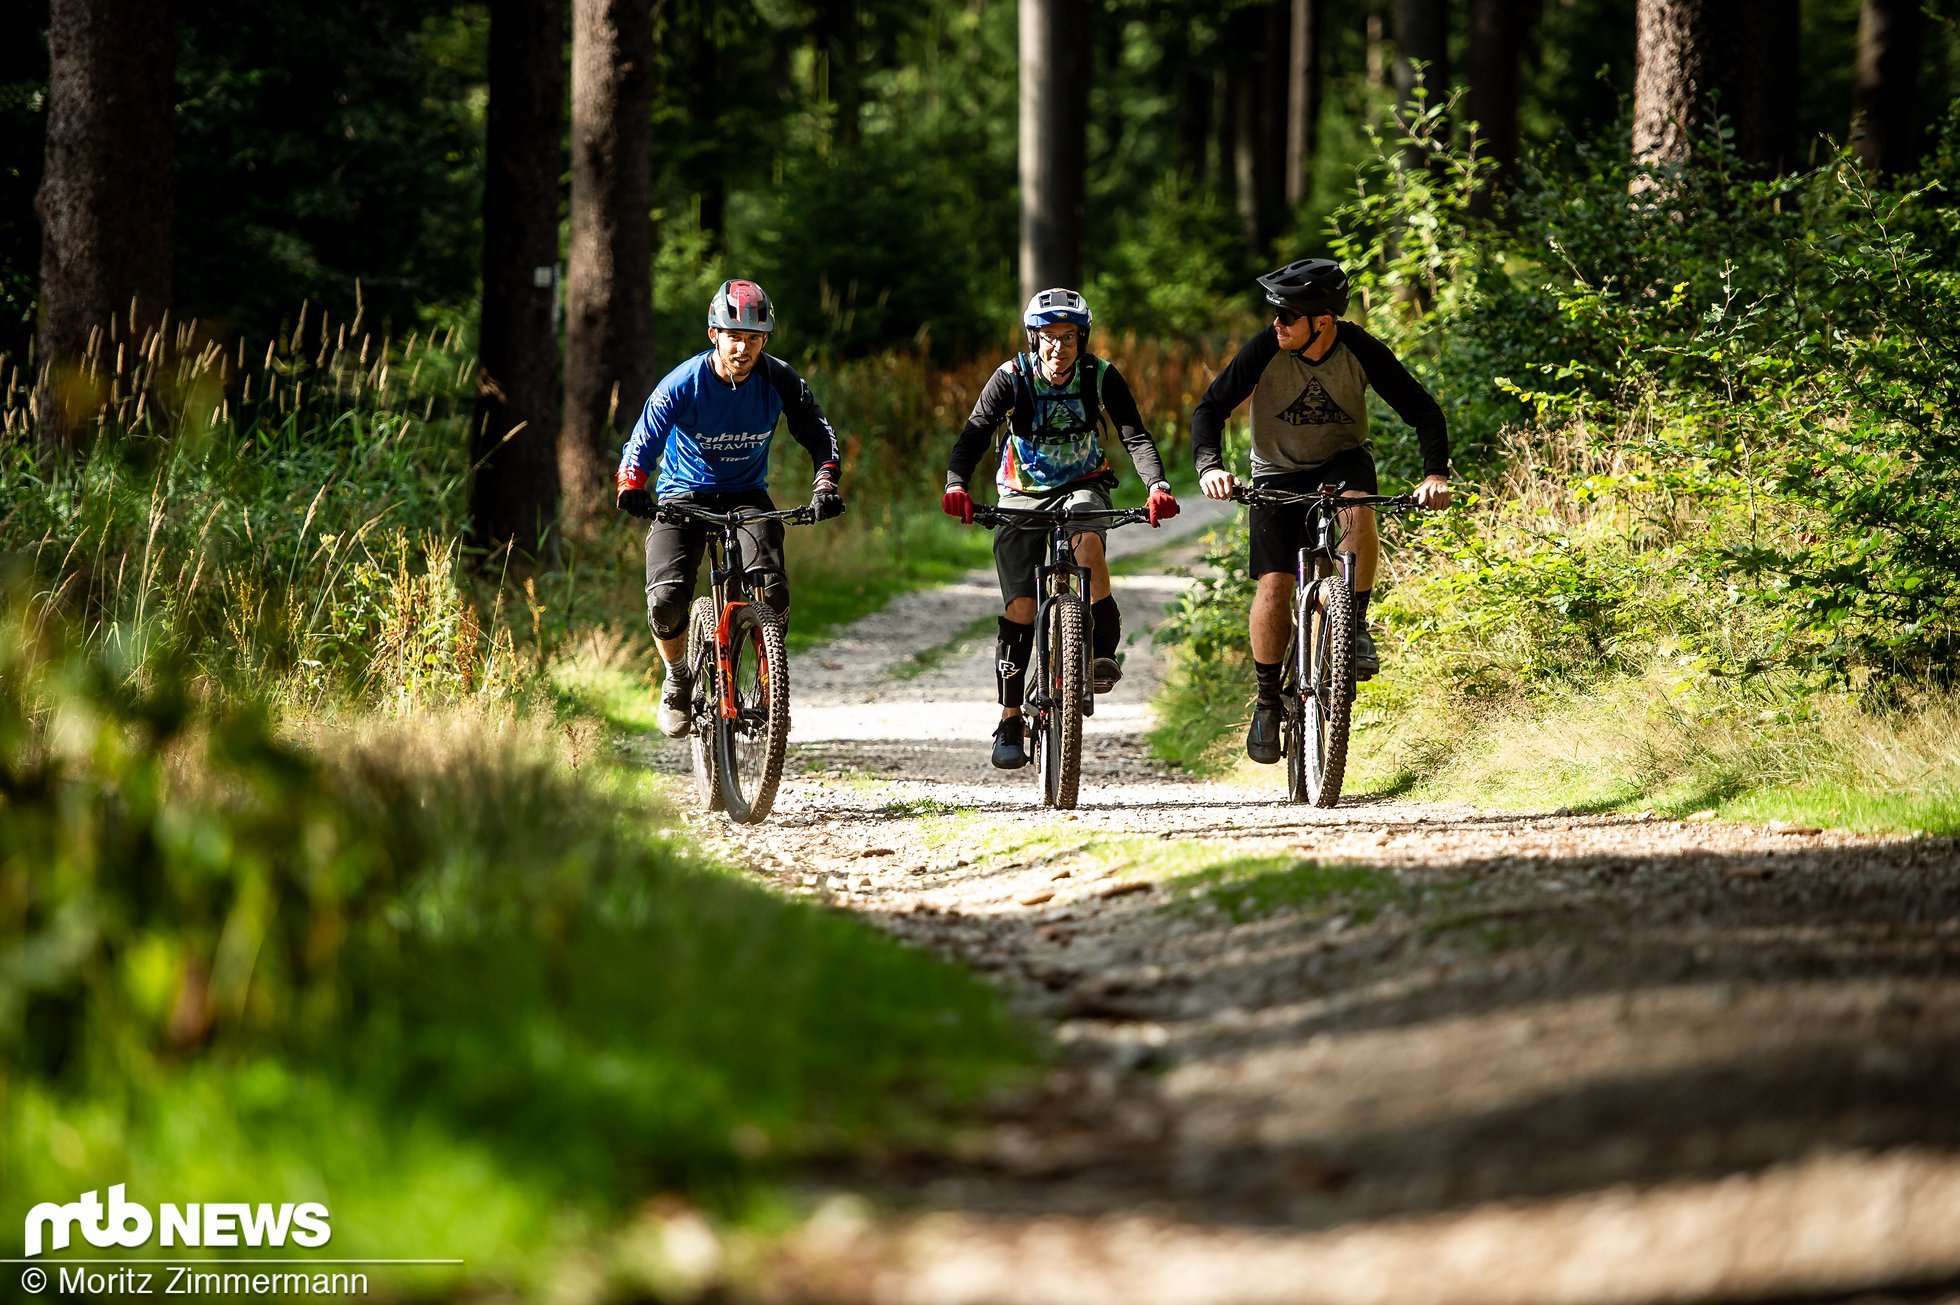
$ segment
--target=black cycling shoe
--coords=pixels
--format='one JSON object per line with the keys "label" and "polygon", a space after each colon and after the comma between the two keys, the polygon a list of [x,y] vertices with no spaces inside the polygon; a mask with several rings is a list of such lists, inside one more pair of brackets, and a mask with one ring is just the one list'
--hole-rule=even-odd
{"label": "black cycling shoe", "polygon": [[1271,764],[1280,760],[1281,754],[1280,736],[1281,706],[1277,701],[1269,704],[1262,701],[1255,706],[1246,738],[1245,746],[1248,757],[1256,763]]}
{"label": "black cycling shoe", "polygon": [[1372,679],[1380,671],[1380,661],[1375,645],[1369,633],[1365,627],[1357,632],[1355,648],[1355,677],[1357,681]]}
{"label": "black cycling shoe", "polygon": [[657,723],[663,735],[670,738],[684,737],[692,731],[691,702],[694,684],[692,675],[684,669],[677,667],[668,671],[657,714]]}
{"label": "black cycling shoe", "polygon": [[1098,657],[1093,660],[1092,673],[1092,684],[1093,692],[1098,695],[1108,694],[1121,679],[1123,674],[1120,660],[1115,657]]}
{"label": "black cycling shoe", "polygon": [[993,735],[992,765],[996,768],[1007,770],[1022,768],[1028,762],[1024,744],[1024,719],[1019,716],[1002,718]]}

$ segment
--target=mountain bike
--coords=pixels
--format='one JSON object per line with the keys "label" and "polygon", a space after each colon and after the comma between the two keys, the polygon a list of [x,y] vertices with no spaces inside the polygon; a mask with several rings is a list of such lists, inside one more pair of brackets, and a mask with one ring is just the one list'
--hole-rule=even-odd
{"label": "mountain bike", "polygon": [[1049,527],[1046,561],[1036,566],[1036,632],[1023,707],[1044,805],[1073,810],[1078,800],[1083,719],[1093,714],[1093,619],[1089,600],[1090,570],[1075,561],[1071,543],[1072,525],[1103,522],[1112,528],[1148,520],[1147,509],[1092,509],[1088,508],[1030,509],[976,505],[973,521],[990,529],[1022,520]]}
{"label": "mountain bike", "polygon": [[816,519],[811,507],[768,511],[751,508],[715,511],[684,502],[661,502],[655,517],[673,524],[695,524],[713,527],[707,541],[711,593],[695,599],[690,610],[686,657],[694,683],[690,706],[692,762],[697,795],[709,811],[721,810],[737,823],[757,823],[769,814],[777,793],[790,725],[788,664],[784,622],[750,590],[739,528],[774,521],[808,525]]}
{"label": "mountain bike", "polygon": [[1306,506],[1308,531],[1316,543],[1298,550],[1293,615],[1282,680],[1281,750],[1287,761],[1288,799],[1330,809],[1338,803],[1344,778],[1353,705],[1356,694],[1355,653],[1358,631],[1354,616],[1354,552],[1339,550],[1341,510],[1367,507],[1386,517],[1417,508],[1413,496],[1343,496],[1341,485],[1324,485],[1311,494],[1239,485],[1231,496],[1245,505],[1263,507]]}

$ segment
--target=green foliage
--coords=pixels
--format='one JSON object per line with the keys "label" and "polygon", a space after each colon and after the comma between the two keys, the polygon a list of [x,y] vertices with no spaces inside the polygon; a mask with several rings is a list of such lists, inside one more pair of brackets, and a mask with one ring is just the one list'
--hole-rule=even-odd
{"label": "green foliage", "polygon": [[[1389,628],[1388,652],[1415,666],[1363,691],[1364,709],[1470,711],[1635,676],[1756,677],[1790,666],[1812,688],[1851,684],[1876,702],[1948,677],[1960,639],[1960,438],[1954,422],[1960,355],[1950,344],[1960,229],[1943,197],[1960,178],[1951,122],[1921,175],[1886,189],[1841,158],[1793,177],[1758,178],[1735,161],[1720,123],[1675,167],[1636,166],[1622,151],[1579,145],[1563,168],[1531,170],[1494,224],[1467,202],[1480,168],[1418,114],[1364,174],[1357,200],[1336,214],[1336,247],[1353,266],[1374,331],[1392,340],[1450,413],[1458,470],[1484,473],[1483,492],[1442,520],[1407,519],[1386,533],[1391,562],[1376,611]],[[1173,722],[1195,719],[1199,684],[1232,677],[1244,587],[1224,578],[1196,594],[1167,635],[1186,644],[1168,712]],[[1178,739],[1179,754],[1203,754],[1196,739]],[[1410,149],[1431,157],[1431,166],[1406,166]],[[1431,765],[1412,745],[1409,774]]]}
{"label": "green foliage", "polygon": [[178,6],[178,104],[175,119],[175,305],[179,318],[200,317],[220,339],[271,334],[302,299],[347,316],[363,294],[371,328],[392,324],[399,335],[418,323],[422,309],[467,301],[479,274],[483,62],[487,56],[487,13],[434,0],[352,0],[325,10],[289,0],[188,0]]}
{"label": "green foliage", "polygon": [[[310,702],[352,691],[412,700],[511,689],[518,672],[512,633],[495,600],[482,601],[459,549],[465,501],[468,360],[452,334],[394,344],[362,336],[341,347],[278,344],[245,364],[212,351],[164,363],[147,376],[148,406],[121,405],[79,459],[46,465],[38,456],[23,395],[4,411],[14,439],[0,445],[0,496],[10,508],[0,527],[0,557],[36,595],[35,606],[76,623],[93,647],[126,649],[139,660],[154,644],[193,658],[204,676]],[[88,386],[86,368],[57,378],[57,385]]]}
{"label": "green foliage", "polygon": [[[168,1141],[180,1110],[203,1123],[198,1152],[303,1167],[310,1185],[345,1177],[377,1199],[387,1185],[355,1172],[378,1161],[382,1174],[426,1179],[479,1166],[534,1246],[559,1204],[607,1213],[668,1185],[727,1200],[782,1163],[890,1139],[927,1140],[946,1111],[1025,1056],[1020,1037],[983,984],[843,918],[725,875],[683,845],[645,834],[650,800],[643,777],[568,772],[546,732],[506,716],[447,715],[306,746],[274,729],[261,708],[202,699],[177,666],[157,661],[134,676],[22,624],[15,609],[0,640],[0,1052],[17,1076],[3,1108],[8,1137],[41,1136],[50,1110],[87,1134],[83,1143],[7,1149],[7,1190],[77,1191],[105,1175],[197,1200],[211,1171]],[[403,1254],[399,1230],[369,1223],[345,1253]],[[288,1112],[320,1130],[311,1137],[275,1126]],[[319,1139],[349,1135],[364,1143],[346,1155]]]}

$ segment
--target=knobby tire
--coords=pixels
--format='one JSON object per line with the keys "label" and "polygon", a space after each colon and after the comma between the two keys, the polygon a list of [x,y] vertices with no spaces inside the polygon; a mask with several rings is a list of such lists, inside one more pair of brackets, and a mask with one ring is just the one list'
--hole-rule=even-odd
{"label": "knobby tire", "polygon": [[1079,596],[1064,593],[1051,601],[1041,636],[1045,653],[1045,689],[1050,697],[1039,756],[1044,804],[1057,809],[1074,809],[1078,801],[1082,749],[1083,699],[1086,688],[1084,656],[1088,618],[1086,608]]}
{"label": "knobby tire", "polygon": [[693,728],[689,740],[697,796],[706,810],[712,812],[724,809],[717,723],[719,699],[715,645],[716,614],[712,597],[702,596],[691,605],[685,662],[694,671],[694,692],[690,712]]}
{"label": "knobby tire", "polygon": [[772,809],[781,775],[790,723],[788,660],[783,623],[767,608],[751,603],[738,608],[731,620],[730,644],[739,722],[720,720],[722,801],[730,820],[748,825],[762,821]]}
{"label": "knobby tire", "polygon": [[1306,683],[1315,689],[1314,697],[1303,701],[1302,753],[1306,771],[1306,799],[1316,807],[1331,808],[1338,804],[1344,777],[1355,692],[1354,665],[1355,639],[1352,592],[1339,573],[1322,578],[1300,607],[1299,632],[1305,652]]}

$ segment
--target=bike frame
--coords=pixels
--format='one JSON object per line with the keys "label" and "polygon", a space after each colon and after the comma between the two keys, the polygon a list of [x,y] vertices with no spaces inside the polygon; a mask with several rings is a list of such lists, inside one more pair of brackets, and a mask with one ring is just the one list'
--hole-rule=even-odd
{"label": "bike frame", "polygon": [[[1040,631],[1055,600],[1068,593],[1084,599],[1085,626],[1082,656],[1082,709],[1085,716],[1093,715],[1093,613],[1088,599],[1091,582],[1090,568],[1075,561],[1072,545],[1075,526],[1103,520],[1113,527],[1148,520],[1146,509],[1093,509],[1070,507],[1054,510],[1008,508],[976,506],[975,521],[989,525],[1004,525],[1016,520],[1039,521],[1049,526],[1047,561],[1037,564],[1035,575],[1037,599],[1034,629]],[[1024,698],[1024,705],[1043,712],[1053,703],[1047,687],[1052,681],[1044,640],[1036,638],[1029,676],[1034,682]]]}
{"label": "bike frame", "polygon": [[[1336,576],[1352,591],[1357,554],[1338,549],[1343,536],[1340,520],[1341,512],[1366,508],[1387,516],[1416,507],[1411,496],[1345,496],[1346,484],[1324,484],[1311,493],[1265,489],[1244,485],[1234,491],[1234,498],[1251,506],[1306,506],[1314,533],[1315,544],[1301,547],[1297,555],[1292,630],[1298,632],[1306,604],[1316,601],[1315,587],[1322,580]],[[1310,683],[1308,650],[1294,637],[1290,662],[1291,688],[1318,700],[1318,688]]]}
{"label": "bike frame", "polygon": [[752,602],[748,591],[740,531],[742,525],[777,520],[806,525],[815,519],[810,507],[778,510],[739,508],[718,512],[685,503],[661,504],[655,511],[671,522],[714,526],[707,539],[710,589],[717,613],[715,648],[719,694],[718,711],[722,719],[732,723],[740,718],[734,682],[733,650],[730,631],[736,611]]}

